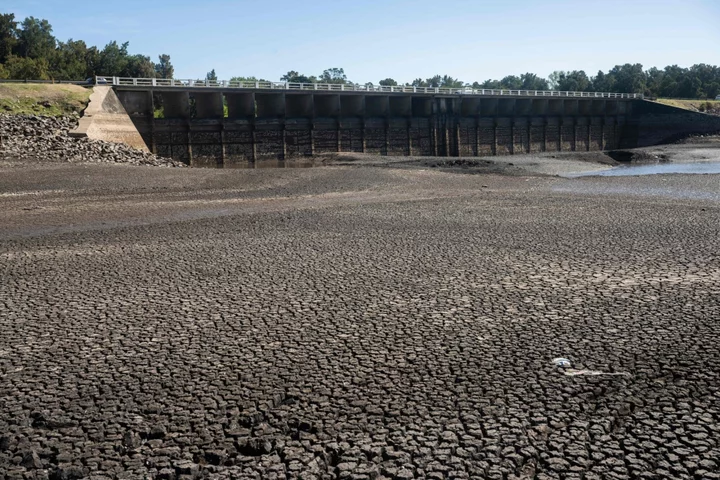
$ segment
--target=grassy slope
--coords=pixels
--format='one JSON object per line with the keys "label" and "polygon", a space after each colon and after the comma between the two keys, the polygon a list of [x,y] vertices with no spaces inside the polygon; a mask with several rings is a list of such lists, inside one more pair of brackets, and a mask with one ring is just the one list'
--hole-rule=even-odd
{"label": "grassy slope", "polygon": [[711,103],[712,107],[712,112],[707,112],[710,113],[720,110],[720,101],[712,100],[686,100],[668,99],[664,99],[658,98],[657,102],[667,105],[688,110],[696,111],[700,111],[701,104]]}
{"label": "grassy slope", "polygon": [[29,114],[56,116],[70,114],[74,112],[79,113],[86,107],[92,90],[75,85],[59,84],[21,84],[1,83],[0,88],[0,113]]}

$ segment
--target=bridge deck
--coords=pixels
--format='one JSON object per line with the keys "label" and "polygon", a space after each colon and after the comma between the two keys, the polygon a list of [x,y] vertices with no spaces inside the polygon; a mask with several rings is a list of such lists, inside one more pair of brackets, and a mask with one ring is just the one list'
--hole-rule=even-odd
{"label": "bridge deck", "polygon": [[150,88],[157,91],[198,90],[217,92],[233,90],[251,91],[266,93],[274,91],[285,93],[389,94],[435,95],[500,96],[531,97],[639,99],[643,99],[643,94],[614,93],[610,92],[587,92],[536,90],[474,89],[470,87],[449,88],[437,87],[389,86],[349,84],[334,84],[275,82],[246,82],[144,78],[108,77],[96,77],[96,82],[109,84],[117,88],[146,90]]}

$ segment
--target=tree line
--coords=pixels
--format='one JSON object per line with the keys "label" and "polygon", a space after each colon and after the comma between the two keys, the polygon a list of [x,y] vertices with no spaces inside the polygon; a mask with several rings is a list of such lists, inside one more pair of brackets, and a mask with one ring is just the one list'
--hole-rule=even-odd
{"label": "tree line", "polygon": [[[109,42],[103,49],[86,45],[85,41],[69,39],[65,42],[57,40],[52,33],[52,27],[47,20],[29,17],[20,22],[11,14],[0,14],[0,79],[79,80],[94,76],[117,76],[147,78],[174,78],[174,69],[167,54],[160,54],[156,63],[149,56],[128,53],[128,43]],[[593,76],[582,70],[556,71],[544,78],[532,73],[509,75],[503,78],[469,82],[447,75],[436,75],[427,79],[417,78],[403,86],[489,89],[581,91],[594,91],[628,93],[640,93],[652,97],[707,99],[720,95],[720,67],[700,63],[687,68],[672,65],[661,69],[655,67],[645,70],[640,63],[619,65],[605,72],[599,71]],[[288,82],[313,83],[351,84],[343,68],[332,67],[317,75],[306,75],[293,70],[286,73],[279,80]],[[254,76],[235,76],[230,81],[268,81]],[[384,86],[397,86],[402,84],[391,78],[384,78],[377,83]],[[218,80],[213,70],[206,75],[205,80]]]}
{"label": "tree line", "polygon": [[53,36],[52,27],[47,20],[28,17],[21,22],[16,21],[14,13],[0,14],[0,79],[66,80],[75,81],[98,75],[149,78],[173,78],[174,70],[168,54],[159,55],[157,64],[148,56],[128,53],[129,42],[120,44],[116,41],[109,42],[102,50],[95,46],[89,46],[82,40],[69,39],[65,42],[58,40]]}
{"label": "tree line", "polygon": [[[475,81],[469,82],[447,75],[436,75],[427,79],[417,78],[411,82],[402,84],[391,78],[380,80],[378,85],[389,86],[400,86],[460,88],[470,87],[476,89],[538,90],[574,91],[591,92],[641,93],[651,97],[706,99],[713,99],[720,94],[720,67],[706,64],[698,64],[685,68],[674,65],[659,69],[655,67],[645,70],[640,63],[618,65],[606,72],[600,71],[594,76],[590,76],[582,70],[566,71],[554,71],[547,79],[532,73],[526,73],[519,75],[509,75],[501,79],[489,79],[482,82]],[[279,80],[283,81],[310,83],[352,83],[347,78],[342,67],[325,70],[320,77],[302,75],[295,71],[290,71]]]}

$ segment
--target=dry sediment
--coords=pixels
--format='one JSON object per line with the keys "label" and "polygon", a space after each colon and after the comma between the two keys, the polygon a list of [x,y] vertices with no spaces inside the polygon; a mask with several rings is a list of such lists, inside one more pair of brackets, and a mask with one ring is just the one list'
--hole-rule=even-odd
{"label": "dry sediment", "polygon": [[[107,165],[55,165],[31,170],[5,169],[0,174],[0,265],[0,479],[131,478],[325,478],[329,479],[486,478],[720,478],[720,261],[720,209],[718,201],[573,193],[630,179],[563,179],[450,174],[434,170],[348,167],[284,170],[141,169]],[[631,374],[611,377],[567,376],[550,361],[567,356],[576,368]],[[712,187],[710,176],[672,176],[663,182],[687,190]],[[638,190],[663,180],[656,177],[632,180]]]}

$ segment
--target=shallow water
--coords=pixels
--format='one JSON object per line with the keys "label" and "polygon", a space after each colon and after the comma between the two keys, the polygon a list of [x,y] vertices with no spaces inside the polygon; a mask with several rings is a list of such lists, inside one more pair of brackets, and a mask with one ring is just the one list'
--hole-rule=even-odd
{"label": "shallow water", "polygon": [[623,165],[605,170],[571,173],[562,176],[571,178],[591,176],[632,176],[643,175],[666,174],[720,174],[720,162],[698,162],[696,163],[666,163],[635,165]]}

